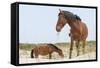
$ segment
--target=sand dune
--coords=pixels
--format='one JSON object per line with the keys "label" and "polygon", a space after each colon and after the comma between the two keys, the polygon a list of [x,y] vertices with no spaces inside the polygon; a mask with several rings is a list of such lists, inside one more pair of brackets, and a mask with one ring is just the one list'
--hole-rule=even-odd
{"label": "sand dune", "polygon": [[49,62],[56,62],[65,61],[69,61],[82,60],[89,60],[96,59],[96,55],[95,51],[84,54],[79,56],[74,56],[74,54],[72,59],[68,59],[68,52],[65,51],[64,54],[65,52],[65,57],[63,58],[61,58],[58,54],[54,52],[53,54],[53,58],[52,59],[48,59],[48,55],[46,56],[39,56],[39,58],[35,59],[37,58],[30,58],[30,51],[20,50],[19,51],[19,56],[20,54],[19,58],[19,62],[20,64],[29,63],[36,63]]}

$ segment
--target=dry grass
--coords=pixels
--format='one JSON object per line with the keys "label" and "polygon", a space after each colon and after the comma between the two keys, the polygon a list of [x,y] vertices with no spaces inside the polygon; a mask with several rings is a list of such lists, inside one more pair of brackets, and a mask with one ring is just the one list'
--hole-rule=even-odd
{"label": "dry grass", "polygon": [[19,63],[32,63],[47,62],[54,62],[58,61],[56,62],[61,61],[66,61],[79,60],[83,60],[96,59],[96,45],[94,41],[90,41],[88,42],[87,43],[85,49],[85,54],[82,53],[82,46],[80,43],[80,56],[75,56],[77,55],[76,51],[76,47],[74,44],[72,55],[72,59],[67,58],[69,57],[69,50],[70,46],[69,48],[70,44],[68,43],[56,43],[55,45],[62,50],[64,54],[64,58],[61,58],[56,52],[52,53],[52,59],[49,59],[48,55],[46,56],[39,56],[39,58],[38,59],[32,58],[30,58],[30,50],[33,48],[35,47],[33,46],[42,45],[40,44],[35,45],[37,44],[27,44],[29,45],[25,44],[20,44],[19,49]]}

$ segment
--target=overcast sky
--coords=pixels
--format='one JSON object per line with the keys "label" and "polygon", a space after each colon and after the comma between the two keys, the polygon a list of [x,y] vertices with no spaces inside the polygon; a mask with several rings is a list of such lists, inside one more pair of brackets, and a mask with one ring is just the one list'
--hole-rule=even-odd
{"label": "overcast sky", "polygon": [[69,42],[70,40],[70,38],[68,34],[69,34],[70,28],[67,23],[62,30],[59,35],[57,33],[55,27],[56,29],[56,26],[58,18],[59,9],[65,10],[68,11],[73,12],[73,13],[78,15],[86,25],[87,25],[89,34],[87,40],[95,40],[96,36],[95,37],[96,33],[95,35],[96,31],[96,22],[95,17],[96,19],[95,13],[96,15],[96,10],[92,8],[93,9],[83,8],[67,7],[59,7],[45,6],[29,5],[20,5],[19,8],[19,42],[22,43],[50,43],[65,42]]}

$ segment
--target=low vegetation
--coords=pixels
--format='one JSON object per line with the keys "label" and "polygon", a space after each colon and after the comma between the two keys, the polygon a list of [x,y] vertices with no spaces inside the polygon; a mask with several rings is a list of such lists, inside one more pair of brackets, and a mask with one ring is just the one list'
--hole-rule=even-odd
{"label": "low vegetation", "polygon": [[[36,44],[32,44],[24,43],[20,43],[19,45],[19,49],[28,50],[30,50],[36,46],[43,45],[43,44],[47,44],[48,43]],[[54,45],[58,47],[67,47],[68,48],[70,44],[71,43],[55,43]],[[95,46],[96,44],[96,42],[94,41],[87,41],[86,46],[88,45],[89,46]],[[80,44],[80,48],[82,46],[81,42]]]}

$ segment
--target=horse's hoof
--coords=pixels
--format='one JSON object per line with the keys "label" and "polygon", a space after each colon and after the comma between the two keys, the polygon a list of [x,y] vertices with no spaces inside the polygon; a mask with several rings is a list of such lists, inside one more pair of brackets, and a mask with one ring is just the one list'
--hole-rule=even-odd
{"label": "horse's hoof", "polygon": [[71,59],[71,57],[68,58]]}

